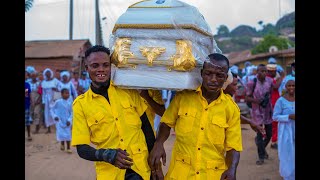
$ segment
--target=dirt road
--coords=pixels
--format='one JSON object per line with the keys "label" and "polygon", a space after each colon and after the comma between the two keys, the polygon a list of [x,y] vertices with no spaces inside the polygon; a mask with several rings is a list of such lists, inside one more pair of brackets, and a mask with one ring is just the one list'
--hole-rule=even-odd
{"label": "dirt road", "polygon": [[[34,134],[31,142],[27,141],[27,137],[25,143],[25,180],[95,180],[95,171],[93,162],[82,159],[77,155],[75,148],[72,148],[73,153],[69,154],[66,152],[59,149],[59,143],[56,141],[54,128],[51,134],[45,134],[46,129],[41,129],[40,134]],[[278,167],[278,162],[277,151],[270,148],[270,144],[267,148],[267,152],[269,153],[269,159],[261,166],[257,166],[255,163],[257,159],[257,151],[254,142],[254,138],[255,134],[248,125],[242,125],[243,145],[243,151],[241,154],[240,162],[238,167],[237,176],[237,180],[279,180],[283,179],[279,176]],[[171,155],[171,151],[175,137],[174,135],[171,135],[164,145],[167,153],[167,162],[170,162]],[[167,172],[167,167],[164,167],[164,171]],[[31,130],[34,130],[33,125]]]}

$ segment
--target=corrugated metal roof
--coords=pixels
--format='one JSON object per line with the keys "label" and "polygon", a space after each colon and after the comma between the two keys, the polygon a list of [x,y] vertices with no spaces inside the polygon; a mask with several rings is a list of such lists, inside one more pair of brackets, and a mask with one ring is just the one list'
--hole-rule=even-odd
{"label": "corrugated metal roof", "polygon": [[250,50],[246,50],[241,52],[238,52],[230,53],[228,56],[229,61],[231,65],[239,63],[246,61],[250,61],[251,60],[265,58],[271,56],[273,56],[278,57],[276,56],[282,57],[290,55],[294,56],[295,54],[295,48],[291,48],[289,49],[281,50],[273,52],[262,53],[253,55],[251,55]]}
{"label": "corrugated metal roof", "polygon": [[68,57],[73,57],[76,55],[78,55],[81,50],[81,49],[87,42],[91,46],[90,40],[86,39],[81,39],[79,40],[51,40],[31,41],[25,41],[25,58],[47,58]]}

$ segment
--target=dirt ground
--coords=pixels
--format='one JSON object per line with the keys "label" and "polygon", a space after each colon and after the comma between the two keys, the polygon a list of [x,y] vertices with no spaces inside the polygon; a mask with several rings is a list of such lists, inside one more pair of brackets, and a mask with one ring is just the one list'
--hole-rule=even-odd
{"label": "dirt ground", "polygon": [[[51,134],[45,134],[46,129],[42,128],[39,134],[32,134],[33,140],[29,141],[25,140],[25,179],[30,180],[95,180],[95,171],[93,162],[88,161],[80,158],[77,153],[75,148],[71,147],[73,153],[69,154],[65,151],[61,151],[59,148],[59,144],[56,140],[54,127]],[[243,153],[242,151],[237,173],[237,180],[282,180],[278,171],[278,160],[277,151],[270,148],[270,144],[268,145],[267,150],[269,157],[262,166],[257,166],[255,163],[257,159],[257,152],[254,140],[255,132],[251,130],[250,125],[242,124],[243,146]],[[171,155],[171,151],[175,137],[176,136],[172,134],[166,142],[165,147],[167,154],[167,162],[170,162]],[[164,167],[164,172],[167,172],[167,167]],[[32,125],[32,131],[35,129]]]}

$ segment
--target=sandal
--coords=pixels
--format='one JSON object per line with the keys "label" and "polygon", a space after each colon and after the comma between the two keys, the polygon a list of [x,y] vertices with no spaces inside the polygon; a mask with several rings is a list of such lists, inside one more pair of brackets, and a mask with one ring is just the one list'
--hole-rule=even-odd
{"label": "sandal", "polygon": [[27,139],[28,141],[32,141],[32,137],[28,137]]}
{"label": "sandal", "polygon": [[72,153],[71,149],[67,149],[67,153],[71,153],[70,154]]}
{"label": "sandal", "polygon": [[256,161],[256,165],[261,165],[265,162],[264,161],[263,159],[258,159],[260,160]]}
{"label": "sandal", "polygon": [[63,151],[65,150],[65,146],[61,144],[60,146],[60,150]]}

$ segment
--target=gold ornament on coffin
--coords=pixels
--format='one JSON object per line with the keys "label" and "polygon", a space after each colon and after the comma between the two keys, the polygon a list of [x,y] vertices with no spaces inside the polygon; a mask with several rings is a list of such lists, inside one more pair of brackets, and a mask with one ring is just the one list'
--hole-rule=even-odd
{"label": "gold ornament on coffin", "polygon": [[196,67],[196,62],[193,56],[192,51],[192,46],[190,41],[186,40],[176,40],[176,54],[172,55],[169,60],[160,60],[156,59],[167,50],[163,47],[152,47],[142,46],[139,48],[141,53],[147,59],[137,59],[134,54],[134,53],[130,51],[131,42],[131,38],[118,38],[115,43],[115,48],[111,58],[112,63],[116,65],[119,68],[131,68],[135,69],[136,66],[140,64],[145,64],[151,66],[157,65],[158,66],[167,66],[169,71],[175,70],[178,71],[189,71]]}
{"label": "gold ornament on coffin", "polygon": [[176,43],[176,54],[174,55],[170,58],[173,62],[173,69],[179,71],[189,71],[196,67],[196,62],[194,56],[193,58],[192,50],[192,46],[190,41],[186,40],[177,40]]}
{"label": "gold ornament on coffin", "polygon": [[162,47],[146,47],[144,46],[139,48],[142,55],[147,58],[148,65],[151,66],[153,65],[153,61],[157,59],[159,55],[161,55],[164,51],[165,53],[166,48]]}
{"label": "gold ornament on coffin", "polygon": [[133,58],[135,57],[133,52],[130,51],[131,42],[131,38],[118,38],[115,43],[115,49],[113,54],[112,55],[111,59],[112,63],[114,63],[117,67],[126,66],[127,63],[129,58]]}

